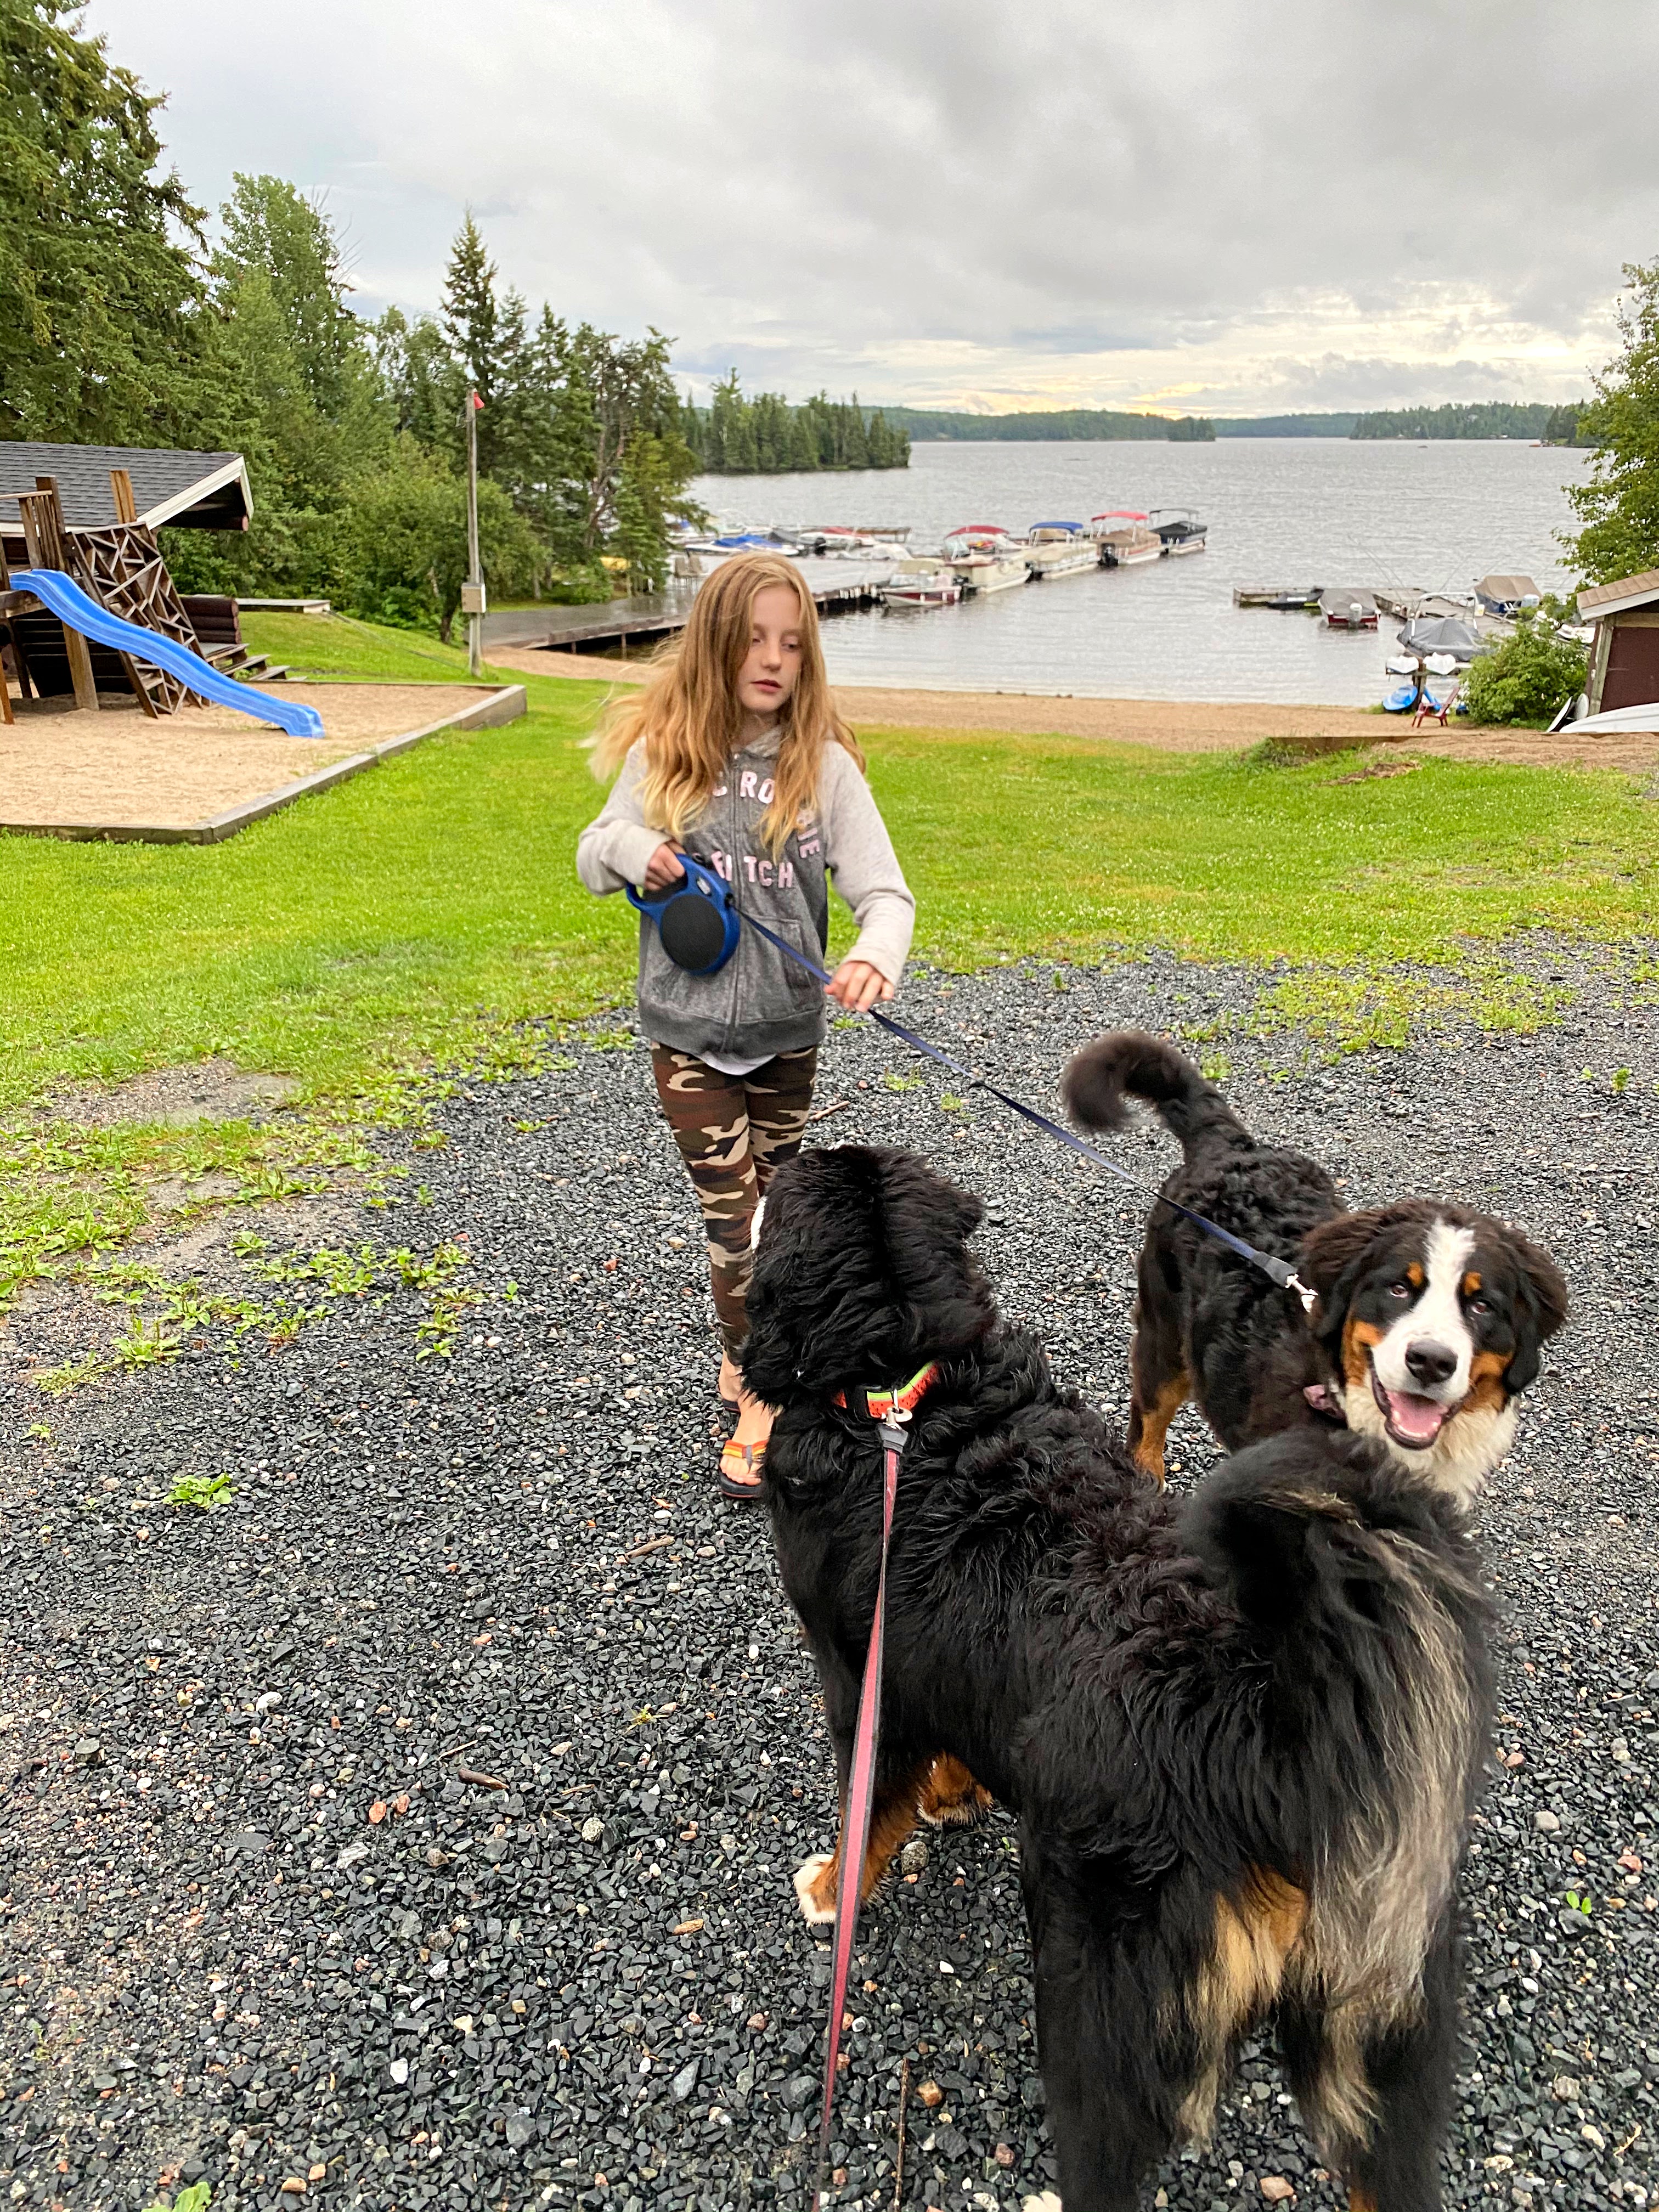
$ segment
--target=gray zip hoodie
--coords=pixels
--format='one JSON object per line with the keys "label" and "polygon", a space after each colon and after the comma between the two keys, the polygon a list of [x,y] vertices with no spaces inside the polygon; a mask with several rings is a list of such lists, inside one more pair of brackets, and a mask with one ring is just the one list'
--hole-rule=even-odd
{"label": "gray zip hoodie", "polygon": [[[911,941],[915,905],[872,794],[850,754],[833,740],[823,746],[817,815],[792,832],[775,860],[766,848],[760,825],[771,799],[779,733],[775,726],[732,756],[726,777],[683,842],[734,886],[739,905],[815,960],[823,961],[828,931],[827,872],[855,916],[860,933],[848,957],[866,962],[896,984]],[[638,1005],[642,1029],[655,1042],[698,1056],[768,1058],[817,1044],[828,1026],[823,987],[755,932],[744,928],[731,959],[714,975],[696,976],[677,967],[663,951],[654,923],[641,915]],[[642,740],[631,748],[605,807],[578,840],[577,871],[585,887],[602,896],[639,884],[665,833],[646,822],[637,795],[644,763]]]}

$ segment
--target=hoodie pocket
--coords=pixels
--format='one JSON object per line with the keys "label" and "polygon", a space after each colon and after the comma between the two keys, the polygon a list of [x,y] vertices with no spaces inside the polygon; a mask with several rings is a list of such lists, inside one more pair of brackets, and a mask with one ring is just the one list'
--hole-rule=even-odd
{"label": "hoodie pocket", "polygon": [[728,966],[710,975],[695,975],[679,967],[664,951],[655,926],[648,926],[641,949],[639,1003],[642,1013],[659,1012],[677,1024],[701,1022],[716,1026],[727,1018],[733,980]]}
{"label": "hoodie pocket", "polygon": [[[782,973],[792,1000],[799,1003],[814,1002],[821,996],[824,987],[816,974],[770,945],[767,948]],[[768,924],[777,935],[817,967],[823,965],[823,952],[814,931],[805,923],[787,919]]]}

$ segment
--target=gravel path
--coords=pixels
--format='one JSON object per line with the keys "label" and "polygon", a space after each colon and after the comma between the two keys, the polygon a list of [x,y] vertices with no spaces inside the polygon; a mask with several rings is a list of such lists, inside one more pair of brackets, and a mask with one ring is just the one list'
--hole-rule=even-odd
{"label": "gravel path", "polygon": [[[449,1100],[447,1147],[410,1155],[425,1194],[330,1231],[426,1249],[465,1236],[477,1289],[451,1361],[417,1358],[418,1294],[343,1297],[282,1350],[210,1348],[52,1405],[23,1384],[29,1362],[83,1350],[112,1327],[101,1307],[40,1307],[0,1335],[0,2204],[140,2207],[199,2174],[218,2212],[258,2206],[803,2208],[829,1953],[797,1917],[789,1871],[831,1836],[832,1779],[807,1665],[779,1590],[763,1518],[714,1496],[706,1285],[687,1192],[635,1054],[582,1049],[568,1068]],[[964,1042],[1041,1100],[1073,1045],[1105,1025],[1223,1026],[1233,1101],[1257,1129],[1316,1151],[1358,1202],[1427,1188],[1491,1206],[1547,1243],[1576,1301],[1485,1517],[1507,1626],[1498,1770],[1478,1827],[1469,1877],[1470,2030],[1447,2193],[1455,2205],[1643,2205],[1659,2187],[1658,1378],[1651,1364],[1659,1162],[1653,1022],[1628,981],[1541,955],[1579,993],[1559,1030],[1304,1066],[1296,1039],[1239,1032],[1261,979],[1153,960],[1096,975],[1024,968],[908,990],[908,1018]],[[1010,2208],[1050,2179],[1010,1825],[1001,1819],[929,1846],[866,1919],[842,2117],[842,2205],[890,2206],[902,2063],[911,2083],[902,2203]],[[912,1142],[988,1198],[984,1247],[1007,1310],[1041,1329],[1061,1370],[1121,1413],[1138,1206],[989,1107],[954,1113],[862,1028],[833,1037],[817,1136]],[[1251,2047],[1211,2149],[1171,2162],[1156,2201],[1183,2210],[1342,2201],[1298,2131],[1268,2056]],[[179,1474],[224,1473],[236,1494],[211,1514],[155,1503]],[[1190,1412],[1171,1437],[1184,1481],[1214,1457]],[[1118,1156],[1155,1181],[1170,1152],[1153,1130],[1127,1136]]]}

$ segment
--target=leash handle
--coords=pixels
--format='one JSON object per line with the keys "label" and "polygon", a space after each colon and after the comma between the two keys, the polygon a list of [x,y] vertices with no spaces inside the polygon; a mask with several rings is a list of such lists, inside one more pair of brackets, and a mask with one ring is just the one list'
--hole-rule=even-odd
{"label": "leash handle", "polygon": [[[1086,1140],[969,1068],[893,1018],[872,1007],[866,1010],[871,1019],[913,1049],[965,1079],[970,1087],[982,1089],[1014,1113],[1139,1194],[1168,1206],[1194,1224],[1200,1231],[1266,1274],[1280,1289],[1296,1291],[1306,1313],[1311,1312],[1317,1294],[1303,1283],[1289,1262],[1254,1246],[1214,1222],[1161,1193],[1147,1193],[1138,1181]],[[740,918],[786,956],[827,985],[833,980],[827,970],[739,906],[732,902]]]}
{"label": "leash handle", "polygon": [[818,2212],[829,2162],[833,2109],[843,2020],[860,1907],[860,1889],[872,1818],[881,1698],[887,1565],[908,1413],[897,1412],[878,1422],[884,1462],[883,1523],[876,1601],[861,1686],[846,1805],[842,1826],[842,1864],[837,1893],[830,2012],[829,2020],[817,2168],[811,2212]]}

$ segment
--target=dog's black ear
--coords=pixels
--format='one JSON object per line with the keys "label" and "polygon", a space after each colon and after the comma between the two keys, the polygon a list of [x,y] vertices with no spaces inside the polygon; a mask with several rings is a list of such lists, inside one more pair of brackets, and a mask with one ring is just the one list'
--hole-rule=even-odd
{"label": "dog's black ear", "polygon": [[1384,1208],[1340,1214],[1319,1224],[1304,1238],[1298,1257],[1298,1272],[1320,1300],[1312,1324],[1315,1334],[1322,1343],[1340,1334],[1349,1293],[1368,1253],[1389,1223],[1389,1214]]}
{"label": "dog's black ear", "polygon": [[1568,1295],[1565,1280],[1549,1255],[1520,1232],[1506,1229],[1504,1238],[1517,1269],[1519,1282],[1516,1321],[1516,1346],[1504,1378],[1507,1390],[1513,1395],[1529,1387],[1538,1378],[1541,1344],[1562,1328],[1567,1317]]}

